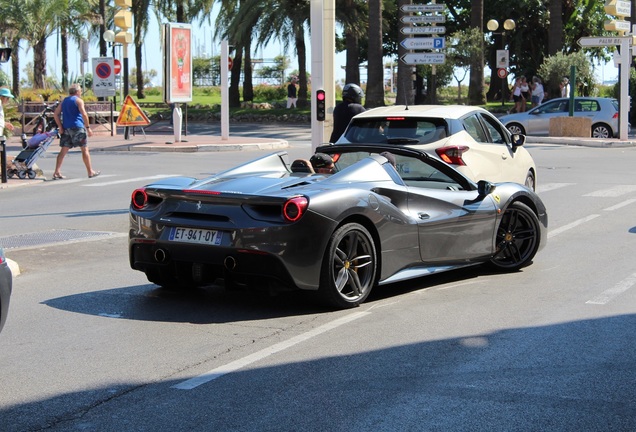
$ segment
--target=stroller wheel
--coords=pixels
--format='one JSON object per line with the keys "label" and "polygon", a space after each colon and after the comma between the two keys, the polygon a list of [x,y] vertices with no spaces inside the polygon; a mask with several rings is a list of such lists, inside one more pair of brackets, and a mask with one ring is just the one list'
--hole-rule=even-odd
{"label": "stroller wheel", "polygon": [[36,176],[36,172],[34,170],[30,169],[27,172],[27,174],[29,178],[30,179],[34,179]]}
{"label": "stroller wheel", "polygon": [[23,179],[27,178],[26,177],[26,171],[20,170],[22,171],[18,171],[18,178]]}
{"label": "stroller wheel", "polygon": [[12,177],[16,174],[16,170],[11,169],[7,171],[8,178],[14,178]]}

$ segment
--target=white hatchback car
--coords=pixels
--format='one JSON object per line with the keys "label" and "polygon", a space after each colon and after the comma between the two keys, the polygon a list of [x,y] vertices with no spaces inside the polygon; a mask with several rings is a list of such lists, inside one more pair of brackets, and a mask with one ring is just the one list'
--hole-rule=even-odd
{"label": "white hatchback car", "polygon": [[461,106],[415,105],[413,106],[393,106],[374,108],[353,117],[346,130],[336,144],[354,143],[358,144],[373,143],[385,143],[417,148],[440,158],[474,181],[485,180],[493,182],[513,182],[523,184],[535,191],[538,179],[534,159],[524,147],[525,135],[512,135],[497,118],[482,108],[470,106]]}

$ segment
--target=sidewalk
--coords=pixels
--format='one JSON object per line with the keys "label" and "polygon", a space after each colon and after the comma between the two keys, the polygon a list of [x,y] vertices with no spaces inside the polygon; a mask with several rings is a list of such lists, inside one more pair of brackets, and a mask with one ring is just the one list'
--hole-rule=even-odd
{"label": "sidewalk", "polygon": [[[155,127],[151,132],[135,131],[135,135],[130,131],[129,138],[125,140],[123,128],[119,128],[116,135],[111,136],[109,132],[99,132],[89,138],[89,148],[92,154],[103,151],[156,152],[210,152],[256,150],[269,150],[274,151],[289,147],[287,140],[230,136],[224,140],[220,135],[204,134],[195,134],[181,135],[181,140],[176,143],[174,133],[171,127],[167,126]],[[0,189],[35,184],[49,179],[39,173],[35,179],[8,178],[7,183],[0,183]],[[17,156],[22,150],[19,136],[8,139],[6,147],[8,156]],[[47,153],[57,154],[59,150],[59,141],[52,144]]]}

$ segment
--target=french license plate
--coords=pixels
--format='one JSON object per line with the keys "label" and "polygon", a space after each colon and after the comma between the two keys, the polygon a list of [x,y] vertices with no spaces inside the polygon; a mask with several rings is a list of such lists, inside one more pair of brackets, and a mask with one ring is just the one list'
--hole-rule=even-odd
{"label": "french license plate", "polygon": [[200,229],[177,227],[172,227],[170,231],[169,240],[172,241],[201,244],[216,245],[220,245],[222,240],[222,232],[214,230]]}

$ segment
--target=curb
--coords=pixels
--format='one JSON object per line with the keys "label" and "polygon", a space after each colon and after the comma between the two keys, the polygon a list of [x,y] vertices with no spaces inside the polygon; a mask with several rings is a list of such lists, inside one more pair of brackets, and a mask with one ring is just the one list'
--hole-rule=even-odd
{"label": "curb", "polygon": [[626,140],[595,138],[560,137],[526,136],[526,144],[550,144],[574,146],[581,146],[599,148],[619,148],[636,147],[636,140]]}

